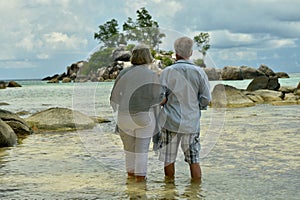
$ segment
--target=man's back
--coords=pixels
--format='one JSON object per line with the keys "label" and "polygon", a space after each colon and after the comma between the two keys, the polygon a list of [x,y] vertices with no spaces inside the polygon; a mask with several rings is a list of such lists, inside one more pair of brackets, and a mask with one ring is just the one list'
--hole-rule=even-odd
{"label": "man's back", "polygon": [[200,128],[200,124],[201,108],[206,107],[210,100],[209,82],[205,73],[201,68],[186,60],[179,60],[173,65],[168,67],[162,72],[161,77],[161,83],[166,93],[167,102],[164,106],[164,108],[160,122],[166,121],[163,126],[165,128],[172,131],[184,133],[193,133],[198,132]]}

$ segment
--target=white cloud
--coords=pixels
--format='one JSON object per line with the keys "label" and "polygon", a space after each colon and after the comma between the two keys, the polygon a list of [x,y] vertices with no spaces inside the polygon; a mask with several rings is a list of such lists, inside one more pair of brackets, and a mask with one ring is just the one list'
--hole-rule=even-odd
{"label": "white cloud", "polygon": [[50,56],[48,54],[44,53],[41,53],[36,56],[38,59],[48,59]]}
{"label": "white cloud", "polygon": [[72,35],[68,36],[67,34],[58,32],[51,32],[53,33],[48,33],[43,35],[43,38],[45,42],[45,46],[46,46],[50,49],[55,49],[53,50],[61,49],[70,50],[74,50],[78,49],[82,46],[85,46],[87,43],[87,39],[81,38],[75,35]]}

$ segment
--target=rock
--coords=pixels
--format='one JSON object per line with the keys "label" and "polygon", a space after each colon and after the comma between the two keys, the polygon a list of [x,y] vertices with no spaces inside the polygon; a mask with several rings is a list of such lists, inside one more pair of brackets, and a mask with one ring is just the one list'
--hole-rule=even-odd
{"label": "rock", "polygon": [[8,87],[23,87],[21,85],[14,81],[10,81],[7,86]]}
{"label": "rock", "polygon": [[42,79],[42,81],[49,81],[55,79],[60,75],[58,74],[56,74],[52,76],[48,76]]}
{"label": "rock", "polygon": [[276,77],[281,78],[290,78],[288,74],[285,72],[276,72],[275,75],[276,73]]}
{"label": "rock", "polygon": [[272,69],[265,65],[259,65],[261,66],[257,69],[262,72],[267,76],[269,77],[272,76],[276,76],[276,75]]}
{"label": "rock", "polygon": [[207,75],[209,80],[220,80],[222,76],[221,75],[222,72],[221,69],[211,68],[203,68],[203,69]]}
{"label": "rock", "polygon": [[295,95],[300,95],[300,82],[299,82],[297,87],[294,92]]}
{"label": "rock", "polygon": [[268,84],[267,89],[272,90],[278,91],[279,87],[280,89],[280,84],[278,80],[278,77],[270,77],[269,80]]}
{"label": "rock", "polygon": [[264,102],[266,103],[274,101],[282,101],[284,97],[282,93],[282,92],[270,90],[264,89],[260,90],[257,90],[252,92],[252,94],[257,95],[263,98]]}
{"label": "rock", "polygon": [[13,129],[14,133],[20,138],[23,138],[33,133],[32,129],[30,128],[24,119],[20,117],[16,114],[6,110],[0,109],[0,119],[2,120]]}
{"label": "rock", "polygon": [[257,77],[252,80],[249,84],[246,89],[248,91],[253,91],[261,89],[266,89],[268,86],[269,78],[266,76],[259,76],[261,77]]}
{"label": "rock", "polygon": [[289,86],[281,86],[278,91],[282,92],[283,93],[294,93],[296,89],[296,88]]}
{"label": "rock", "polygon": [[14,146],[17,142],[17,137],[15,133],[11,127],[2,120],[0,118],[0,147],[9,147]]}
{"label": "rock", "polygon": [[68,77],[66,73],[65,72],[63,73],[57,77],[58,81],[62,81],[64,78]]}
{"label": "rock", "polygon": [[59,80],[57,78],[53,78],[55,79],[52,79],[46,83],[59,83]]}
{"label": "rock", "polygon": [[66,108],[51,108],[34,114],[26,119],[27,122],[33,129],[43,131],[71,131],[83,129],[89,129],[94,127],[95,126],[95,122],[91,118],[80,112]]}
{"label": "rock", "polygon": [[131,55],[132,55],[130,51],[126,51],[125,49],[125,45],[120,45],[119,47],[115,49],[112,53],[112,57],[113,61],[130,61],[130,59]]}
{"label": "rock", "polygon": [[71,78],[67,77],[65,77],[64,79],[63,77],[62,83],[70,83],[71,82]]}
{"label": "rock", "polygon": [[5,89],[6,87],[6,83],[4,81],[0,81],[0,89]]}
{"label": "rock", "polygon": [[0,106],[11,105],[5,102],[0,102]]}
{"label": "rock", "polygon": [[241,67],[231,66],[227,66],[223,68],[221,75],[223,80],[243,80],[243,76],[242,71],[240,68]]}
{"label": "rock", "polygon": [[103,118],[104,117],[95,116],[90,118],[93,119],[95,123],[106,123],[111,122],[111,120]]}
{"label": "rock", "polygon": [[215,86],[212,93],[212,99],[211,106],[214,107],[220,108],[221,107],[246,107],[253,106],[256,104],[252,101],[244,94],[238,89],[228,85],[219,84]]}
{"label": "rock", "polygon": [[260,76],[255,78],[254,78],[247,87],[246,91],[253,91],[261,89],[278,90],[280,87],[280,85],[278,81],[278,79],[279,78],[275,77]]}
{"label": "rock", "polygon": [[252,67],[242,66],[240,67],[242,74],[242,78],[245,79],[252,79],[258,77],[264,76],[266,75],[262,72]]}

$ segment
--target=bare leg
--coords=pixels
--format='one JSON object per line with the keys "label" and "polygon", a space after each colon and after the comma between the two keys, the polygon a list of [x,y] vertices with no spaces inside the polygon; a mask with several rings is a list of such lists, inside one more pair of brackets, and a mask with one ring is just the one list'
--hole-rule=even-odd
{"label": "bare leg", "polygon": [[193,181],[201,181],[202,174],[200,164],[198,163],[193,163],[195,164],[190,164],[190,169],[191,177]]}
{"label": "bare leg", "polygon": [[170,164],[165,163],[164,171],[165,175],[167,178],[174,179],[175,173],[175,165],[174,163],[170,163]]}
{"label": "bare leg", "polygon": [[146,181],[146,176],[135,176],[136,180],[136,182],[142,182]]}
{"label": "bare leg", "polygon": [[131,179],[135,177],[134,173],[132,172],[127,172],[128,176],[128,179]]}

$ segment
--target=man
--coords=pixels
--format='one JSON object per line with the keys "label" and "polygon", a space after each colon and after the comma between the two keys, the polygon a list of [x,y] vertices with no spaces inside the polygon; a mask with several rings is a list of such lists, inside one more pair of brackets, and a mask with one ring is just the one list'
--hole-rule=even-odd
{"label": "man", "polygon": [[193,51],[193,40],[187,37],[181,37],[176,40],[174,44],[175,54],[176,52],[176,62],[172,65],[166,68],[161,74],[161,84],[164,90],[165,98],[161,104],[164,107],[159,118],[161,128],[162,126],[160,141],[160,146],[161,144],[159,159],[165,163],[164,171],[167,178],[173,179],[175,174],[175,163],[179,145],[181,141],[181,147],[185,156],[185,161],[189,163],[191,176],[192,180],[201,180],[201,168],[199,162],[200,142],[199,138],[200,132],[200,122],[201,110],[206,109],[211,99],[209,83],[206,73],[198,66],[196,66],[189,60]]}

